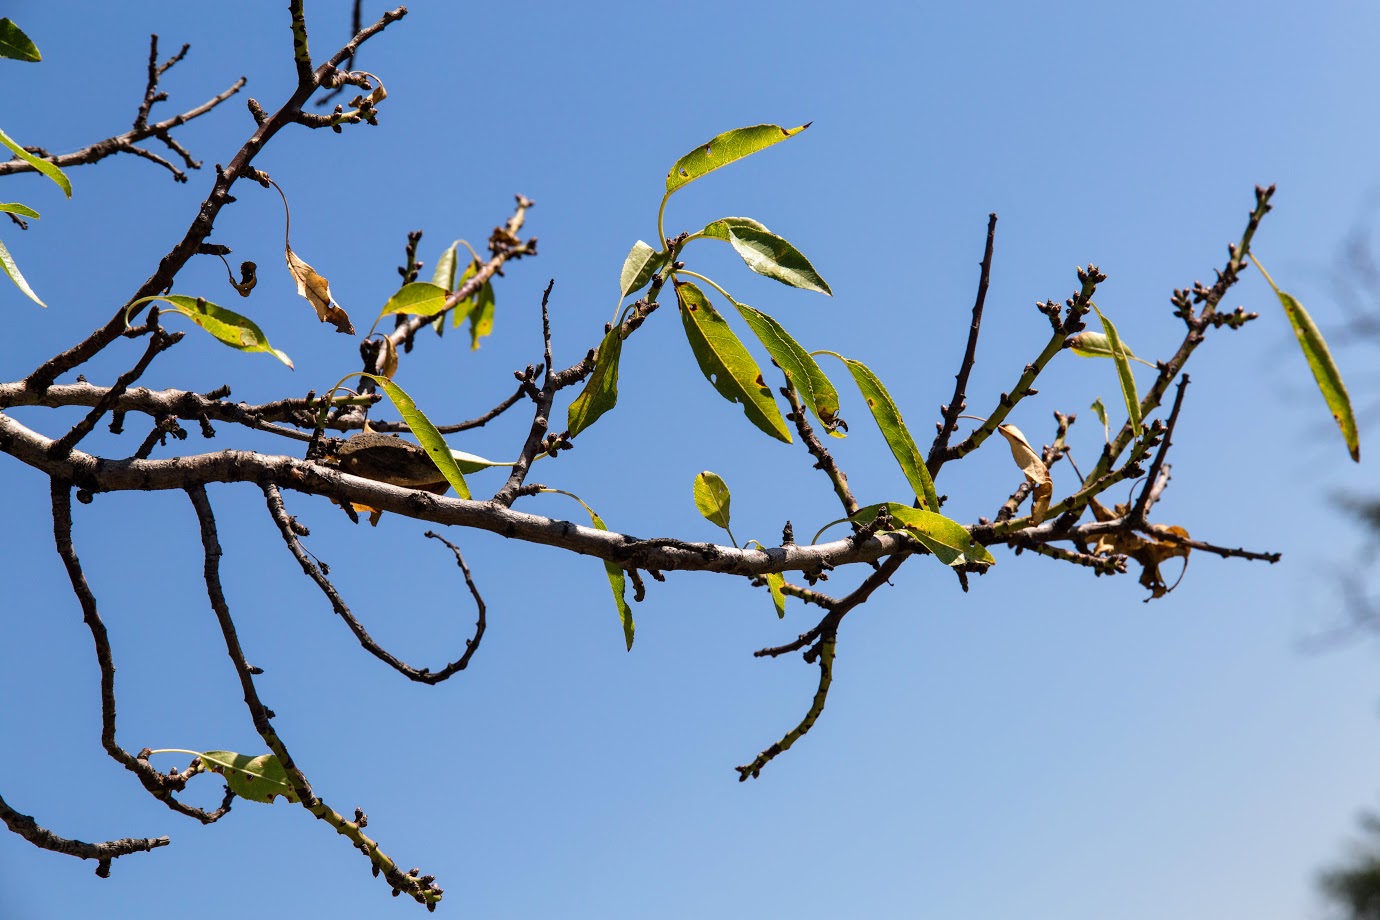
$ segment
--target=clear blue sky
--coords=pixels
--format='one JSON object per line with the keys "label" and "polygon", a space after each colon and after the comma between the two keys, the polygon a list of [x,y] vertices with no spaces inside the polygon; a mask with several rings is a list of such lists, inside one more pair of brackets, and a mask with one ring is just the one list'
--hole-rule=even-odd
{"label": "clear blue sky", "polygon": [[[232,608],[278,726],[322,796],[344,812],[363,805],[385,850],[439,878],[452,917],[1047,917],[1069,920],[1317,916],[1313,874],[1342,853],[1356,814],[1380,789],[1374,647],[1307,657],[1297,644],[1336,622],[1336,577],[1361,544],[1327,498],[1372,486],[1376,439],[1363,430],[1367,467],[1350,467],[1268,290],[1253,271],[1231,300],[1265,315],[1242,333],[1214,335],[1199,354],[1176,446],[1175,479],[1157,516],[1208,540],[1285,552],[1277,567],[1197,556],[1177,593],[1147,606],[1139,585],[1009,553],[964,596],[948,573],[918,560],[845,624],[829,710],[808,738],[746,785],[732,771],[800,718],[817,674],[797,659],[753,660],[752,649],[793,638],[814,620],[797,605],[778,623],[763,592],[711,576],[673,575],[638,607],[638,644],[626,653],[598,562],[455,531],[489,605],[489,630],[471,668],[437,689],[408,684],[361,651],[284,550],[254,487],[214,487]],[[806,134],[682,191],[667,214],[672,233],[730,213],[753,216],[797,243],[834,287],[832,300],[750,276],[726,248],[700,251],[700,268],[784,322],[805,344],[858,357],[882,374],[923,442],[953,383],[989,210],[1000,214],[992,291],[969,404],[984,415],[1048,334],[1034,303],[1075,289],[1074,265],[1096,262],[1110,277],[1097,299],[1140,354],[1163,356],[1182,334],[1167,295],[1220,267],[1261,182],[1281,187],[1255,250],[1326,326],[1337,323],[1327,272],[1377,184],[1376,7],[1352,3],[978,4],[825,3],[579,4],[421,4],[359,56],[390,89],[379,128],[284,132],[258,161],[294,201],[294,244],[363,325],[394,289],[406,231],[422,228],[427,261],[457,236],[479,243],[523,192],[542,252],[500,280],[495,335],[473,354],[459,336],[423,341],[397,378],[438,422],[474,416],[510,391],[510,372],[541,354],[536,304],[550,277],[558,363],[569,364],[593,343],[612,310],[618,269],[633,240],[653,238],[662,176],[678,155],[730,126],[814,121]],[[268,915],[411,916],[342,840],[295,808],[240,803],[221,824],[205,829],[159,806],[99,750],[97,678],[88,636],[53,549],[42,477],[9,462],[0,543],[8,575],[0,657],[0,791],[57,833],[84,839],[171,834],[172,847],[116,861],[113,876],[0,835],[0,917],[42,920],[188,909],[207,920]],[[718,539],[690,502],[692,476],[712,468],[732,486],[735,534],[774,543],[788,517],[805,536],[837,514],[826,484],[799,449],[769,442],[709,390],[665,310],[625,349],[620,407],[535,478],[582,494],[615,530]],[[5,131],[60,152],[127,129],[143,86],[148,32],[193,50],[166,78],[167,112],[196,103],[238,78],[271,110],[293,81],[285,3],[30,3],[3,6],[45,52],[42,65],[3,64]],[[259,750],[202,592],[194,517],[182,495],[119,494],[77,508],[76,539],[114,641],[125,746]],[[6,179],[4,195],[44,212],[28,232],[0,231],[49,310],[0,289],[8,335],[0,360],[10,380],[105,320],[184,231],[213,176],[253,128],[240,99],[177,134],[208,167],[178,187],[155,165],[127,157],[73,170],[70,203],[36,176]],[[213,259],[194,261],[176,287],[252,313],[297,371],[193,337],[154,365],[147,386],[232,387],[249,403],[320,390],[359,365],[353,342],[318,325],[282,270],[278,196],[241,184],[213,237],[262,267],[259,290],[241,305]],[[325,500],[287,496],[343,590],[378,638],[420,665],[449,661],[472,626],[472,611],[449,557],[405,518],[352,529]],[[1013,419],[1037,444],[1050,440],[1052,410],[1079,412],[1074,455],[1087,467],[1102,438],[1087,404],[1118,396],[1111,365],[1066,357]],[[991,514],[1019,479],[996,444],[942,477],[954,517]],[[844,412],[858,424],[839,456],[864,501],[903,497],[906,486],[850,390]],[[323,57],[346,39],[348,2],[310,4],[312,51]],[[490,457],[512,455],[528,424],[518,417],[452,444]],[[218,439],[171,445],[181,452],[270,444],[221,425]],[[106,383],[133,359],[126,342],[85,372]],[[1364,382],[1374,354],[1340,348],[1343,371]],[[91,447],[125,457],[143,435],[95,437]],[[552,496],[522,507],[578,520],[579,508]],[[20,418],[56,435],[51,413],[28,410]],[[211,804],[220,787],[208,778],[192,797]]]}

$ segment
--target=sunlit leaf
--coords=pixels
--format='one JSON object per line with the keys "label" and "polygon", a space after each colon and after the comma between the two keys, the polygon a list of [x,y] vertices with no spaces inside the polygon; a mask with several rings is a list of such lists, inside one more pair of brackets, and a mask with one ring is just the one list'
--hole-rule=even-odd
{"label": "sunlit leaf", "polygon": [[572,437],[587,429],[600,417],[616,405],[618,393],[618,375],[622,343],[621,326],[615,323],[605,336],[596,353],[595,366],[585,384],[583,391],[570,405],[568,411],[568,430]]}
{"label": "sunlit leaf", "polygon": [[346,312],[333,300],[328,281],[303,260],[289,246],[285,248],[286,261],[290,272],[297,284],[298,293],[310,302],[321,322],[328,322],[335,326],[339,332],[353,335],[355,330]]}
{"label": "sunlit leaf", "polygon": [[1114,360],[1131,427],[1132,433],[1138,436],[1141,426],[1140,402],[1135,381],[1126,352],[1114,325],[1094,304],[1093,308],[1101,321],[1110,351]]}
{"label": "sunlit leaf", "polygon": [[684,329],[702,373],[725,399],[741,405],[748,419],[762,431],[787,443],[791,442],[791,434],[760,369],[727,323],[693,283],[676,281],[676,290]]}
{"label": "sunlit leaf", "polygon": [[735,303],[736,308],[779,367],[788,378],[805,404],[832,436],[842,438],[847,427],[838,414],[840,406],[837,391],[811,355],[771,316],[746,305]]}
{"label": "sunlit leaf", "polygon": [[41,54],[32,40],[14,23],[8,18],[0,18],[0,58],[4,58],[27,62],[41,62]]}
{"label": "sunlit leaf", "polygon": [[1032,489],[1032,508],[1031,519],[1034,524],[1042,523],[1048,511],[1053,491],[1052,481],[1049,471],[1040,454],[1033,448],[1020,430],[1013,425],[1003,424],[996,429],[1008,441],[1013,458],[1024,474]]}
{"label": "sunlit leaf", "polygon": [[384,336],[381,343],[383,354],[382,364],[380,369],[382,376],[393,379],[399,365],[399,359],[396,347],[391,338]]}
{"label": "sunlit leaf", "polygon": [[477,350],[480,346],[480,339],[491,334],[493,328],[495,304],[494,290],[490,281],[485,281],[476,294],[474,306],[469,312],[470,330],[472,350]]}
{"label": "sunlit leaf", "polygon": [[[473,294],[458,303],[451,312],[451,324],[452,328],[458,327],[470,314],[476,304],[479,292],[477,289]],[[464,287],[467,282],[476,275],[481,266],[479,260],[473,260],[466,268],[457,282],[454,291]]]}
{"label": "sunlit leaf", "polygon": [[238,796],[247,800],[262,803],[271,803],[276,796],[283,796],[288,802],[297,803],[298,798],[287,778],[286,772],[278,758],[272,754],[253,756],[224,751],[207,751],[199,754],[203,770],[222,775],[230,789]]}
{"label": "sunlit leaf", "polygon": [[370,374],[360,374],[373,380],[382,387],[432,461],[460,498],[468,500],[471,495],[460,469],[444,438],[429,419],[421,412],[408,394],[389,379]]}
{"label": "sunlit leaf", "polygon": [[[1076,356],[1093,358],[1114,358],[1108,337],[1103,333],[1087,330],[1068,337],[1065,344]],[[1149,366],[1154,365],[1134,355],[1123,340],[1121,344],[1127,358]]]}
{"label": "sunlit leaf", "polygon": [[15,203],[0,203],[0,212],[12,213],[24,218],[39,219],[41,215],[37,211],[21,203],[13,202]]}
{"label": "sunlit leaf", "polygon": [[56,183],[64,192],[67,198],[71,199],[72,191],[71,184],[61,169],[47,160],[30,153],[9,137],[4,132],[0,130],[0,143],[11,150],[14,154]]}
{"label": "sunlit leaf", "polygon": [[703,471],[695,477],[693,490],[694,500],[697,508],[706,519],[723,529],[728,530],[730,526],[730,510],[731,496],[729,488],[721,477],[711,471]]}
{"label": "sunlit leaf", "polygon": [[478,472],[484,469],[496,467],[512,467],[514,462],[506,462],[492,461],[476,455],[460,451],[452,450],[450,452],[460,470],[466,474]]}
{"label": "sunlit leaf", "polygon": [[668,194],[714,170],[766,148],[797,134],[809,127],[808,123],[788,130],[777,125],[759,125],[735,129],[718,135],[705,144],[696,148],[679,159],[666,176],[666,190]]}
{"label": "sunlit leaf", "polygon": [[767,584],[773,604],[779,618],[784,618],[786,611],[786,599],[782,589],[785,581],[783,573],[773,572],[763,576]]}
{"label": "sunlit leaf", "polygon": [[45,308],[47,306],[34,292],[18,268],[7,248],[0,241],[0,266],[17,287],[27,296],[36,303]]}
{"label": "sunlit leaf", "polygon": [[811,264],[789,241],[768,231],[740,225],[728,227],[729,241],[748,267],[753,271],[794,287],[828,294],[832,293],[827,283],[820,277]]}
{"label": "sunlit leaf", "polygon": [[448,292],[453,291],[455,287],[458,267],[458,241],[445,249],[437,261],[433,275],[432,284]]}
{"label": "sunlit leaf", "polygon": [[390,298],[381,310],[380,317],[393,314],[428,316],[433,315],[444,308],[448,293],[445,288],[432,283],[414,282],[405,285]]}
{"label": "sunlit leaf", "polygon": [[[605,561],[604,566],[616,605],[625,640],[626,648],[630,651],[634,642],[635,625],[631,610],[625,598],[626,584],[626,574],[622,568],[611,562]],[[593,526],[598,530],[607,531],[608,529],[598,514],[584,501],[572,493],[557,489],[547,489],[548,492],[554,492],[568,496],[581,504],[590,516]]]}
{"label": "sunlit leaf", "polygon": [[850,520],[863,525],[871,524],[881,509],[885,506],[894,525],[893,530],[906,532],[932,552],[945,564],[950,566],[971,563],[990,565],[996,561],[985,546],[974,542],[966,529],[959,523],[941,514],[896,503],[888,502],[860,509]]}
{"label": "sunlit leaf", "polygon": [[286,354],[272,347],[260,327],[249,318],[204,299],[186,295],[168,294],[143,298],[130,304],[127,313],[138,305],[153,301],[160,301],[167,305],[163,309],[165,313],[177,313],[190,319],[222,343],[244,352],[259,352],[271,354],[290,368],[294,365]]}
{"label": "sunlit leaf", "polygon": [[620,275],[620,291],[622,297],[639,290],[648,284],[655,273],[665,266],[669,253],[658,251],[639,239],[633,246],[625,260]]}
{"label": "sunlit leaf", "polygon": [[1354,414],[1347,390],[1322,334],[1305,309],[1293,296],[1276,288],[1277,296],[1285,311],[1304,355],[1328,407],[1341,432],[1352,459],[1359,463],[1360,457],[1358,433]]}
{"label": "sunlit leaf", "polygon": [[759,222],[753,219],[742,217],[734,217],[730,216],[711,222],[701,232],[704,236],[729,242],[729,232],[732,227],[746,227],[767,233],[767,228]]}
{"label": "sunlit leaf", "polygon": [[939,506],[933,483],[924,459],[909,432],[897,407],[886,388],[872,371],[860,362],[850,359],[842,358],[854,379],[890,449],[923,507],[932,510]]}
{"label": "sunlit leaf", "polygon": [[1099,397],[1092,403],[1090,407],[1100,422],[1104,427],[1104,440],[1110,441],[1109,423],[1106,408]]}

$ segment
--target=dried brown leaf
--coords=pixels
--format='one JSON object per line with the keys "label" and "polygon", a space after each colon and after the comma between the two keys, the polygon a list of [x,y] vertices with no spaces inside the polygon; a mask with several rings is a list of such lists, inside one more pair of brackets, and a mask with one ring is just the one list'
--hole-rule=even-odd
{"label": "dried brown leaf", "polygon": [[380,375],[391,379],[398,369],[399,359],[396,347],[391,338],[385,335],[382,341],[383,356]]}
{"label": "dried brown leaf", "polygon": [[998,426],[998,432],[1006,438],[1016,463],[1021,469],[1032,489],[1032,507],[1031,518],[1033,523],[1040,524],[1048,511],[1053,492],[1052,478],[1040,455],[1029,443],[1021,431],[1013,425],[1004,424]]}
{"label": "dried brown leaf", "polygon": [[297,283],[298,293],[311,303],[321,321],[333,324],[339,332],[353,335],[355,330],[347,314],[333,300],[329,287],[329,282],[287,246],[285,250],[286,261],[290,272]]}
{"label": "dried brown leaf", "polygon": [[[1158,566],[1171,558],[1182,558],[1186,569],[1191,548],[1187,545],[1157,536],[1157,534],[1189,539],[1189,533],[1178,525],[1158,525],[1151,528],[1152,532],[1149,537],[1127,531],[1102,534],[1094,548],[1094,553],[1100,555],[1125,555],[1137,561],[1143,568],[1139,583],[1151,592],[1151,599],[1160,599],[1173,589],[1163,579]],[[1119,504],[1111,511],[1093,499],[1089,505],[1097,521],[1111,521],[1125,516],[1130,510],[1129,504]]]}

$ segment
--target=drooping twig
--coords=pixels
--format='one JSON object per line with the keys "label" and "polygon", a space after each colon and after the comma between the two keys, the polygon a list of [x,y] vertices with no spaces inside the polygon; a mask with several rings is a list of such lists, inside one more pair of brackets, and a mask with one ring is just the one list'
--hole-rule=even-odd
{"label": "drooping twig", "polygon": [[198,518],[204,554],[204,574],[208,598],[225,642],[226,649],[240,683],[245,703],[256,731],[284,769],[290,787],[303,807],[351,841],[353,845],[369,858],[377,874],[381,873],[392,888],[430,907],[439,902],[443,893],[431,876],[421,877],[401,871],[393,860],[380,850],[377,843],[362,833],[360,822],[347,820],[315,795],[305,776],[293,761],[285,745],[271,723],[272,714],[259,698],[253,679],[256,669],[249,664],[239,642],[236,629],[222,588],[219,573],[219,561],[222,554],[211,504],[203,487],[194,485],[186,490]]}

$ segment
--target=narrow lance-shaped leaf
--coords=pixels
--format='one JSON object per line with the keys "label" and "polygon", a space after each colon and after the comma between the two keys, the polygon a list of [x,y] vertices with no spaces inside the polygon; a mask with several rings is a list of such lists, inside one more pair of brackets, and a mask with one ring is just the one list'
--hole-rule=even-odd
{"label": "narrow lance-shaped leaf", "polygon": [[[624,635],[626,647],[630,652],[634,641],[635,625],[631,610],[625,598],[626,584],[626,574],[622,568],[611,562],[605,561],[604,566],[618,612]],[[598,530],[607,531],[608,529],[602,520],[587,503],[572,493],[557,489],[548,489],[544,491],[562,494],[579,502],[590,516],[593,526]]]}
{"label": "narrow lance-shaped leaf", "polygon": [[863,396],[884,438],[923,507],[932,510],[939,508],[933,482],[924,459],[905,425],[898,408],[883,384],[871,370],[860,362],[838,356],[844,362]]}
{"label": "narrow lance-shaped leaf", "polygon": [[457,462],[444,438],[429,419],[421,412],[408,394],[389,379],[370,374],[360,374],[381,386],[421,445],[426,450],[438,469],[460,498],[468,500],[471,495]]}
{"label": "narrow lance-shaped leaf", "polygon": [[1360,456],[1358,432],[1350,399],[1338,369],[1322,334],[1304,307],[1291,295],[1281,290],[1257,260],[1257,266],[1271,286],[1284,309],[1315,380],[1341,432],[1352,459],[1359,463]]}
{"label": "narrow lance-shaped leaf", "polygon": [[850,520],[867,526],[875,519],[881,508],[885,507],[894,523],[921,543],[947,565],[961,565],[969,562],[988,565],[994,564],[995,560],[987,548],[973,541],[966,528],[946,516],[923,509],[918,509],[898,503],[889,502],[860,509]]}
{"label": "narrow lance-shaped leaf", "polygon": [[[451,328],[456,328],[468,317],[475,306],[479,292],[477,290],[474,294],[459,302],[451,312]],[[461,288],[472,278],[476,275],[482,265],[476,260],[472,260],[456,283],[454,290]]]}
{"label": "narrow lance-shaped leaf", "polygon": [[1032,508],[1031,519],[1034,524],[1041,523],[1048,511],[1053,491],[1052,480],[1049,471],[1040,454],[1033,448],[1020,430],[1013,425],[1003,424],[998,426],[997,431],[1008,441],[1013,458],[1021,469],[1032,489]]}
{"label": "narrow lance-shaped leaf", "polygon": [[7,248],[0,241],[0,267],[20,290],[24,294],[36,303],[45,308],[47,305],[38,297],[20,271]]}
{"label": "narrow lance-shaped leaf", "polygon": [[458,265],[458,241],[445,249],[437,261],[433,275],[432,284],[443,289],[448,292],[454,290]]}
{"label": "narrow lance-shaped leaf", "polygon": [[143,303],[160,301],[166,304],[165,311],[185,316],[225,345],[245,352],[270,354],[292,369],[294,364],[286,354],[271,346],[262,330],[253,320],[205,299],[186,295],[169,294],[145,297],[130,304],[127,313]]}
{"label": "narrow lance-shaped leaf", "polygon": [[730,525],[730,512],[731,496],[729,488],[721,477],[710,471],[704,471],[696,476],[693,488],[694,500],[697,508],[706,519],[727,531],[732,539]]}
{"label": "narrow lance-shaped leaf", "polygon": [[37,211],[24,204],[13,202],[11,203],[0,203],[0,212],[12,213],[24,218],[39,219],[41,215]]}
{"label": "narrow lance-shaped leaf", "polygon": [[283,796],[288,802],[297,803],[298,798],[289,781],[285,770],[275,754],[253,756],[224,751],[207,751],[199,754],[205,771],[218,773],[225,778],[226,783],[235,794],[247,800],[262,803],[271,803],[276,796]]}
{"label": "narrow lance-shaped leaf", "polygon": [[455,450],[449,451],[462,473],[469,474],[478,472],[484,469],[496,467],[514,467],[514,462],[506,462],[492,461],[477,455]]}
{"label": "narrow lance-shaped leaf", "polygon": [[831,295],[831,290],[806,257],[802,254],[787,240],[771,232],[742,225],[728,227],[729,242],[752,271],[779,281],[790,286]]}
{"label": "narrow lance-shaped leaf", "polygon": [[0,131],[0,143],[9,149],[17,156],[56,183],[64,192],[67,198],[72,198],[72,188],[70,182],[62,170],[49,161],[28,152],[2,131]]}
{"label": "narrow lance-shaped leaf", "polygon": [[1140,403],[1134,378],[1125,349],[1113,323],[1093,303],[1093,307],[1101,321],[1116,368],[1133,435],[1139,436],[1141,425]]}
{"label": "narrow lance-shaped leaf", "polygon": [[600,417],[616,405],[618,393],[618,376],[622,342],[620,324],[615,323],[605,336],[596,353],[595,366],[580,395],[573,401],[568,410],[568,430],[572,437],[587,429]]}
{"label": "narrow lance-shaped leaf", "polygon": [[493,328],[495,304],[494,290],[490,281],[485,281],[476,295],[475,304],[469,315],[472,350],[477,350],[480,346],[480,340],[491,334]]}
{"label": "narrow lance-shaped leaf", "polygon": [[839,416],[840,403],[837,391],[811,355],[771,316],[746,305],[734,302],[734,305],[808,407],[832,437],[843,438],[847,427]]}
{"label": "narrow lance-shaped leaf", "polygon": [[414,282],[405,285],[390,298],[381,310],[380,317],[392,314],[431,316],[444,308],[448,293],[446,289],[435,284],[423,282]]}
{"label": "narrow lance-shaped leaf", "polygon": [[741,405],[748,419],[762,431],[787,443],[792,443],[790,432],[760,369],[727,323],[694,283],[677,281],[675,286],[685,333],[702,372],[720,394],[730,401]]}
{"label": "narrow lance-shaped leaf", "polygon": [[785,595],[782,589],[785,581],[783,573],[773,572],[765,574],[764,579],[767,584],[773,604],[779,618],[784,618],[786,611]]}
{"label": "narrow lance-shaped leaf", "polygon": [[714,170],[764,149],[799,133],[809,127],[808,123],[797,127],[788,129],[777,125],[758,125],[731,130],[718,135],[705,144],[682,156],[673,166],[666,177],[666,191],[668,195],[687,184]]}
{"label": "narrow lance-shaped leaf", "polygon": [[1110,441],[1109,424],[1106,409],[1099,396],[1090,406],[1098,420],[1104,425],[1104,440]]}
{"label": "narrow lance-shaped leaf", "polygon": [[8,18],[0,18],[0,58],[4,58],[26,62],[41,62],[41,54],[32,40],[14,23]]}
{"label": "narrow lance-shaped leaf", "polygon": [[650,282],[652,276],[666,264],[669,253],[659,252],[639,239],[634,245],[626,258],[620,273],[620,292],[621,298],[639,290]]}

